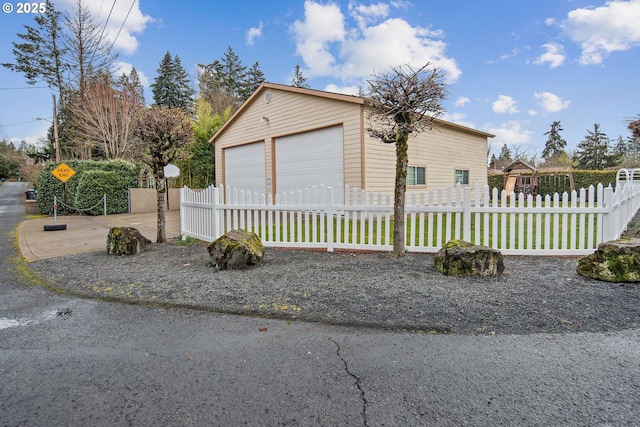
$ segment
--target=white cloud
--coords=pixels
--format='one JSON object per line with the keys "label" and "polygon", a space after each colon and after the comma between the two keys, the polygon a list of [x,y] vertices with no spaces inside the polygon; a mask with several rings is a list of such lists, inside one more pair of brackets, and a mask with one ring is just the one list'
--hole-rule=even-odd
{"label": "white cloud", "polygon": [[[350,5],[351,15],[355,14],[356,28],[349,28],[339,5],[331,3],[324,5],[311,0],[306,0],[305,5],[305,16],[303,21],[296,21],[291,28],[297,42],[297,52],[302,58],[309,71],[309,77],[324,76],[338,78],[349,84],[359,84],[376,72],[386,72],[390,67],[406,64],[416,67],[423,66],[427,61],[445,73],[448,82],[452,83],[462,74],[455,60],[447,56],[445,52],[447,44],[440,40],[442,32],[414,26],[400,18],[387,18],[388,9],[376,4],[368,7]],[[375,20],[382,21],[376,24],[371,24]]]}
{"label": "white cloud", "polygon": [[567,19],[560,25],[573,41],[580,44],[582,49],[580,64],[599,64],[611,53],[617,51],[623,51],[640,46],[640,0],[631,0],[629,1],[608,1],[602,6],[594,8],[581,8],[573,10],[567,14]]}
{"label": "white cloud", "polygon": [[541,92],[534,94],[534,98],[538,101],[538,105],[544,109],[544,112],[553,113],[566,109],[570,106],[570,101],[565,100],[554,94],[550,92]]}
{"label": "white cloud", "polygon": [[456,101],[455,102],[455,107],[461,107],[471,102],[471,101],[469,98],[465,97],[458,97]]}
{"label": "white cloud", "polygon": [[396,0],[392,0],[390,3],[392,7],[402,9],[408,9],[414,5],[410,1]]}
{"label": "white cloud", "polygon": [[323,5],[312,1],[305,1],[305,16],[304,21],[295,21],[292,28],[296,38],[297,46],[297,53],[302,57],[310,72],[310,76],[317,75],[331,75],[336,74],[334,67],[335,59],[330,49],[330,43],[343,41],[346,35],[344,17],[338,5],[334,4]]}
{"label": "white cloud", "polygon": [[357,5],[354,3],[349,3],[349,9],[351,14],[358,24],[361,29],[365,29],[367,25],[380,19],[388,17],[389,12],[389,5],[381,3],[373,4],[367,6],[361,5]]}
{"label": "white cloud", "polygon": [[261,20],[258,27],[251,27],[247,32],[247,45],[252,46],[254,45],[254,40],[262,36],[263,24]]}
{"label": "white cloud", "polygon": [[499,60],[504,60],[517,56],[520,52],[520,50],[516,48],[517,49],[513,49],[511,53],[504,54],[500,56]]}
{"label": "white cloud", "polygon": [[494,146],[500,147],[504,144],[520,144],[529,142],[533,133],[532,131],[524,129],[519,121],[510,121],[498,125],[486,124],[484,126],[484,130],[497,136],[491,141],[491,145]]}
{"label": "white cloud", "polygon": [[329,92],[338,93],[349,95],[358,95],[360,88],[359,86],[340,86],[333,84],[328,84],[325,88],[324,90]]}
{"label": "white cloud", "polygon": [[[90,1],[82,3],[87,8],[98,24],[102,26],[106,23],[104,33],[104,37],[112,44],[114,49],[127,55],[131,55],[137,52],[138,46],[138,41],[134,34],[141,34],[145,29],[148,23],[153,22],[153,17],[143,14],[140,9],[140,5],[138,1],[132,3],[126,2],[113,2],[113,9],[104,2]],[[62,6],[64,10],[72,10],[75,6],[77,0],[61,0]]]}
{"label": "white cloud", "polygon": [[464,126],[471,128],[475,128],[474,124],[466,119],[468,114],[462,113],[456,112],[458,113],[446,113],[441,117],[443,120],[458,124]]}
{"label": "white cloud", "polygon": [[488,60],[487,63],[490,64],[497,64],[502,61],[506,60],[510,58],[514,58],[520,54],[520,49],[516,48],[509,53],[502,54],[497,60]]}
{"label": "white cloud", "polygon": [[516,101],[512,97],[504,95],[499,95],[498,99],[492,103],[492,108],[495,113],[509,113],[511,114],[519,112]]}
{"label": "white cloud", "polygon": [[552,69],[562,65],[566,57],[564,54],[564,49],[562,45],[555,43],[550,43],[540,46],[547,51],[541,55],[534,63],[539,64],[549,63],[549,67]]}
{"label": "white cloud", "polygon": [[[375,71],[386,71],[389,67],[407,64],[417,67],[429,62],[446,73],[446,80],[450,83],[458,79],[461,73],[454,59],[447,57],[444,53],[446,45],[443,41],[432,38],[433,33],[426,28],[413,27],[403,20],[398,18],[391,18],[378,25],[366,28],[359,37],[347,39],[342,45],[341,56],[346,59],[341,68],[342,75],[368,77]],[[388,37],[391,33],[395,37]],[[380,52],[386,52],[382,56]]]}

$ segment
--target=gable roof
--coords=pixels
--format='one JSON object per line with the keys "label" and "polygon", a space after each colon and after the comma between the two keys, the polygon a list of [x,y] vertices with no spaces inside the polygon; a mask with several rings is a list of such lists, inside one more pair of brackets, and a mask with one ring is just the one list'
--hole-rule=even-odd
{"label": "gable roof", "polygon": [[503,169],[503,172],[509,172],[513,170],[528,169],[532,171],[533,172],[537,172],[537,169],[533,166],[526,162],[522,160],[518,159],[508,166]]}
{"label": "gable roof", "polygon": [[[306,88],[302,88],[288,85],[263,82],[239,108],[220,128],[210,139],[209,142],[213,142],[223,134],[254,100],[255,98],[259,97],[262,92],[269,89],[274,89],[316,97],[352,103],[358,105],[365,105],[365,99],[361,97],[357,96]],[[495,135],[437,118],[433,120],[435,124],[457,129],[489,138],[495,137]]]}

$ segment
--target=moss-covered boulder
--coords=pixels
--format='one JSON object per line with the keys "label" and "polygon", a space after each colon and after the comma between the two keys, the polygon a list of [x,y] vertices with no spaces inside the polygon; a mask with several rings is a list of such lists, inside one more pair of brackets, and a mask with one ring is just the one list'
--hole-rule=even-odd
{"label": "moss-covered boulder", "polygon": [[129,227],[120,226],[116,227],[112,227],[109,232],[107,238],[107,253],[110,255],[135,255],[151,248],[152,242],[141,234],[135,227]]}
{"label": "moss-covered boulder", "polygon": [[232,269],[239,269],[262,264],[264,256],[264,248],[258,236],[254,233],[241,230],[233,230],[213,241],[208,246],[208,251],[211,258],[211,262],[214,267],[219,270]]}
{"label": "moss-covered boulder", "polygon": [[447,242],[445,246],[441,248],[434,258],[434,265],[437,270],[446,275],[459,276],[492,276],[501,275],[504,270],[504,264],[503,255],[497,250],[481,245],[476,245],[466,241],[454,239]]}
{"label": "moss-covered boulder", "polygon": [[577,267],[577,271],[580,275],[604,281],[613,282],[640,282],[640,237],[633,237],[601,243],[593,254],[588,255],[579,259]]}

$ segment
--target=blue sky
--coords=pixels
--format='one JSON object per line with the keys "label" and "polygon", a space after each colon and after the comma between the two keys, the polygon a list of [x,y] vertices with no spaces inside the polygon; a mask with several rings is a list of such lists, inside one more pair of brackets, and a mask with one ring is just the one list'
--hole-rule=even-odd
{"label": "blue sky", "polygon": [[[496,155],[506,142],[514,151],[540,157],[551,122],[560,120],[569,151],[574,149],[596,122],[612,140],[630,135],[625,120],[640,114],[637,73],[640,67],[640,0],[611,1],[595,0],[430,0],[365,2],[345,0],[270,1],[142,0],[132,5],[132,0],[90,0],[87,5],[103,24],[112,6],[113,10],[105,31],[119,54],[119,70],[137,69],[149,85],[165,52],[178,55],[195,82],[197,64],[219,60],[230,45],[248,67],[257,61],[268,82],[289,84],[296,64],[301,66],[311,88],[354,94],[374,72],[385,72],[389,67],[407,63],[417,67],[429,61],[447,73],[448,92],[445,119],[498,135],[490,142]],[[0,73],[0,123],[3,137],[17,143],[24,139],[32,143],[45,134],[50,124],[35,117],[52,118],[51,91],[47,88],[28,88],[23,75],[1,68]],[[33,15],[16,13],[17,2],[9,1],[15,11],[0,15],[0,62],[13,62],[12,43],[25,24],[34,25]],[[68,9],[74,0],[55,0],[58,9]],[[147,85],[147,103],[153,100]]]}

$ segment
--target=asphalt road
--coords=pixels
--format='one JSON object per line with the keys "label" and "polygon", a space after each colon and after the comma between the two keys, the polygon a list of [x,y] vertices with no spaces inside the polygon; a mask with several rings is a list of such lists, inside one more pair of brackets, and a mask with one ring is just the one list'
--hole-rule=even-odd
{"label": "asphalt road", "polygon": [[604,334],[480,336],[419,334],[331,326],[119,304],[72,298],[20,283],[13,272],[17,266],[13,232],[25,215],[21,198],[26,188],[25,184],[7,183],[0,187],[0,356],[0,426],[90,425],[95,426],[134,425],[139,426],[322,425],[326,426],[435,425],[640,425],[640,330]]}

